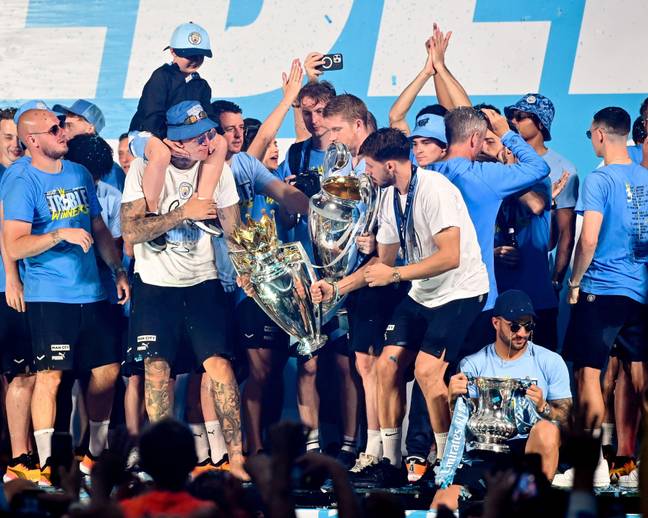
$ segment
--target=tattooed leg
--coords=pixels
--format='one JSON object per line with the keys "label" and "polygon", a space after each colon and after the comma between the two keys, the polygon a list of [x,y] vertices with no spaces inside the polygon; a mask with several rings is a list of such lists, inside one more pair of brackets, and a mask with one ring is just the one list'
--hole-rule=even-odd
{"label": "tattooed leg", "polygon": [[212,393],[225,442],[227,447],[230,464],[231,473],[236,476],[245,480],[249,479],[243,468],[242,440],[240,410],[240,398],[239,389],[229,360],[216,356],[207,359],[203,364],[207,373],[212,381]]}
{"label": "tattooed leg", "polygon": [[161,358],[146,358],[144,362],[145,366],[145,381],[144,385],[145,401],[146,410],[150,421],[155,422],[160,420],[165,417],[171,416],[172,411],[170,393],[170,367],[167,361]]}

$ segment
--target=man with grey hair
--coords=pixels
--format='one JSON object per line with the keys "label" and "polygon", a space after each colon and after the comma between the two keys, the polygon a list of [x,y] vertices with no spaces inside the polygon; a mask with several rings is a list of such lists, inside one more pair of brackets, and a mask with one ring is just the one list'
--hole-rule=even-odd
{"label": "man with grey hair", "polygon": [[[460,107],[448,112],[444,117],[448,149],[443,161],[432,164],[428,167],[446,176],[461,192],[476,230],[484,262],[488,270],[490,289],[488,298],[481,315],[477,319],[468,335],[470,342],[465,344],[462,357],[475,352],[492,341],[491,313],[498,293],[494,273],[494,230],[498,211],[504,198],[529,187],[548,176],[550,169],[544,160],[517,134],[510,130],[507,120],[492,109],[477,110],[471,107]],[[509,164],[477,162],[476,158],[480,152],[487,129],[491,129],[516,158],[518,163]]]}

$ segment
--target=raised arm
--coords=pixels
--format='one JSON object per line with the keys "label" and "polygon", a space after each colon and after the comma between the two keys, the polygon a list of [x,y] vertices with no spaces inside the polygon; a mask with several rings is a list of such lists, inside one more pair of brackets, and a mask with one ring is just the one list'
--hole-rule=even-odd
{"label": "raised arm", "polygon": [[282,73],[283,91],[283,97],[277,106],[260,127],[254,139],[247,150],[248,154],[255,156],[258,160],[263,161],[267,148],[274,139],[288,112],[295,102],[302,84],[303,78],[303,71],[300,63],[298,59],[294,59],[289,74]]}
{"label": "raised arm", "polygon": [[434,77],[434,82],[440,104],[449,110],[462,106],[473,106],[464,88],[448,69],[445,64],[445,55],[452,32],[450,31],[445,35],[436,24],[434,24],[434,32],[430,40],[431,53],[433,61],[433,65],[437,73]]}
{"label": "raised arm", "polygon": [[[410,135],[410,129],[407,123],[406,118],[408,113],[420,92],[430,78],[434,76],[436,72],[433,65],[432,53],[433,51],[432,37],[425,42],[427,54],[426,60],[422,69],[408,86],[403,91],[396,100],[392,106],[389,113],[389,121],[390,127],[403,131],[406,135]],[[437,95],[441,104],[441,99],[445,93],[437,91]]]}

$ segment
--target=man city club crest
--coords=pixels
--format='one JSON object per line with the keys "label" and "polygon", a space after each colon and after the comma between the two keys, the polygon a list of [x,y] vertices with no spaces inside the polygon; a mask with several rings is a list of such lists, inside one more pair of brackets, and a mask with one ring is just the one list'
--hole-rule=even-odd
{"label": "man city club crest", "polygon": [[195,46],[200,44],[202,40],[200,33],[193,31],[188,36],[188,40],[190,44],[195,45]]}
{"label": "man city club crest", "polygon": [[193,185],[190,183],[186,182],[182,182],[179,186],[178,191],[179,196],[181,200],[186,200],[190,198],[192,196],[193,192]]}

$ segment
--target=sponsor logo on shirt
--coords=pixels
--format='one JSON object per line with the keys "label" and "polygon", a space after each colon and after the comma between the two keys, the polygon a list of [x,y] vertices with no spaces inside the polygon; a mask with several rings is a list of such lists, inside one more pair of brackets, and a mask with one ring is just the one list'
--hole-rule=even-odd
{"label": "sponsor logo on shirt", "polygon": [[52,220],[53,221],[77,217],[81,214],[89,214],[89,204],[87,191],[85,187],[77,187],[72,189],[65,189],[61,188],[50,191],[45,194]]}
{"label": "sponsor logo on shirt", "polygon": [[65,352],[70,351],[70,345],[68,344],[52,344],[50,348],[52,352]]}

